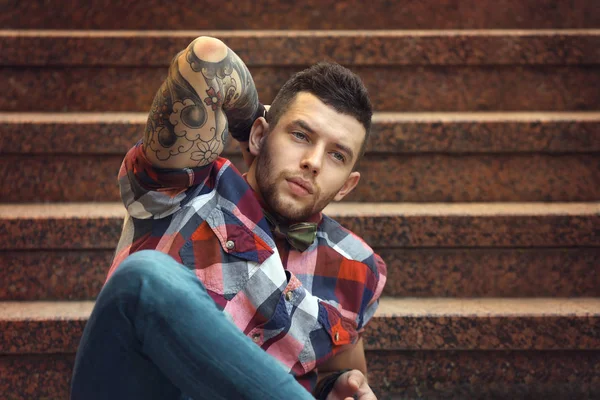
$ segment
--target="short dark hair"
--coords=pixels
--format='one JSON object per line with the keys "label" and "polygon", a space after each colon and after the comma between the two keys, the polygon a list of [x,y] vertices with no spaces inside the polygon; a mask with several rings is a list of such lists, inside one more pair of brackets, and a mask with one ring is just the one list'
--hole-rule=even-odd
{"label": "short dark hair", "polygon": [[325,104],[331,107],[340,113],[354,117],[364,126],[366,133],[363,143],[356,161],[361,157],[364,152],[371,128],[372,108],[366,87],[358,76],[348,69],[336,63],[328,62],[320,62],[292,76],[281,88],[271,105],[266,117],[267,121],[272,127],[276,126],[279,120],[299,92],[308,92],[312,94]]}

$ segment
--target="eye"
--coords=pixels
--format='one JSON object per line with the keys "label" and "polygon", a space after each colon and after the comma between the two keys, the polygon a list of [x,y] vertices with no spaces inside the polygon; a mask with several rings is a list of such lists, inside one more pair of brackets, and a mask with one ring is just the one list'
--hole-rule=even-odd
{"label": "eye", "polygon": [[308,139],[307,135],[301,132],[299,132],[295,131],[291,133],[298,139],[303,141],[307,141]]}
{"label": "eye", "polygon": [[345,162],[346,160],[345,156],[341,153],[337,152],[331,152],[332,156],[337,160],[341,162]]}

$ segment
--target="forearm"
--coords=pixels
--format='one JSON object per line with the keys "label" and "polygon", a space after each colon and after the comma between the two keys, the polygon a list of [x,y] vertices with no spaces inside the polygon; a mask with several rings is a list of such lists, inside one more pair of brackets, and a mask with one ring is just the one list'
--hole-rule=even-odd
{"label": "forearm", "polygon": [[178,168],[202,166],[212,162],[223,151],[226,138],[229,130],[238,135],[251,126],[258,107],[258,98],[253,80],[246,66],[236,54],[220,41],[214,38],[200,37],[195,40],[183,51],[176,56],[170,66],[168,76],[157,93],[150,111],[144,139],[144,149],[147,156],[154,165],[167,168]]}

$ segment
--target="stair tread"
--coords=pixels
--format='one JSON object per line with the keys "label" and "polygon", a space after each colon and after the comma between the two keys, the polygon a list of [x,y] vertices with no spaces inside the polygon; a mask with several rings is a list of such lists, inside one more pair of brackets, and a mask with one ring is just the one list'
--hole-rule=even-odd
{"label": "stair tread", "polygon": [[[332,203],[323,211],[331,217],[358,216],[504,216],[537,216],[564,215],[597,216],[600,212],[600,200],[599,202],[557,203],[539,203],[535,202],[519,203],[362,203],[348,202]],[[51,218],[55,219],[80,218],[120,218],[125,216],[124,206],[118,202],[102,202],[98,203],[64,203],[0,204],[0,218],[9,220],[14,219],[36,219]]]}
{"label": "stair tread", "polygon": [[[167,66],[174,55],[197,36],[206,35],[219,37],[241,56],[248,66],[312,64],[324,57],[348,65],[520,65],[597,64],[600,59],[600,29],[579,29],[575,30],[441,30],[437,31],[417,30],[349,30],[341,31],[319,30],[208,31],[124,31],[0,30],[0,46],[8,51],[4,52],[0,65],[140,65]],[[281,58],[281,52],[291,48],[298,49]],[[465,51],[456,51],[457,45]],[[556,51],[557,46],[565,51]]]}
{"label": "stair tread", "polygon": [[[600,111],[584,112],[444,112],[422,113],[378,112],[374,113],[370,139],[367,145],[367,158],[374,154],[478,154],[559,153],[564,154],[600,152]],[[142,137],[147,119],[147,112],[117,112],[95,113],[52,112],[48,113],[30,112],[0,112],[0,152],[16,154],[91,154],[98,155],[117,154],[121,156]],[[236,142],[231,139],[224,151],[225,155],[238,154],[239,150]]]}
{"label": "stair tread", "polygon": [[475,317],[487,318],[492,317],[525,316],[529,317],[558,316],[567,315],[577,317],[600,316],[600,298],[463,298],[401,298],[387,297],[382,299],[376,315],[380,317],[423,317],[430,316]]}
{"label": "stair tread", "polygon": [[90,30],[68,29],[70,30],[53,29],[0,29],[0,37],[13,37],[17,36],[32,37],[46,36],[51,37],[87,37],[92,38],[115,37],[183,37],[205,35],[222,35],[226,37],[278,37],[285,36],[312,37],[349,37],[359,36],[374,37],[406,37],[421,36],[425,37],[448,36],[459,36],[463,37],[476,36],[497,36],[501,37],[510,36],[526,37],[541,36],[554,36],[558,35],[571,36],[600,36],[600,29],[592,28],[588,29],[429,29],[425,30],[411,29],[390,29],[382,30],[362,29],[340,30],[318,29],[301,30],[293,29],[279,30],[275,29],[257,30],[210,30]]}
{"label": "stair tread", "polygon": [[[382,298],[380,308],[371,322],[367,325],[365,335],[365,349],[370,350],[573,350],[600,350],[600,335],[596,328],[600,320],[600,298],[555,299],[551,298],[517,299],[398,299]],[[75,352],[83,329],[94,305],[94,301],[14,302],[0,302],[0,327],[5,333],[4,342],[0,344],[0,354],[65,353]]]}
{"label": "stair tread", "polygon": [[[411,65],[354,65],[343,57],[349,55],[340,50],[340,58],[329,50],[321,50],[331,58],[350,67],[363,81],[369,92],[374,109],[382,111],[558,111],[570,110],[595,111],[600,109],[598,97],[600,56],[589,65],[583,65],[579,60],[567,63],[563,58],[551,60],[551,64],[519,65],[512,59],[509,64],[492,68],[488,65],[468,65],[464,59],[457,58],[451,66],[430,65],[417,65],[409,58],[397,57]],[[82,63],[90,54],[78,52],[77,48],[68,49],[49,40],[39,45],[46,54],[38,54],[38,65],[33,65],[29,53],[17,53],[10,57],[4,51],[2,60],[9,60],[0,79],[0,86],[5,88],[5,98],[0,98],[0,109],[7,111],[147,111],[167,72],[165,60],[171,60],[187,43],[178,43],[168,48],[159,43],[151,49],[139,49],[155,58],[156,65],[145,59],[143,63],[126,61],[128,54],[123,54],[124,64],[107,67]],[[290,76],[312,63],[323,59],[324,55],[312,49],[313,57],[298,48],[293,54],[301,54],[304,60],[289,60],[290,65],[257,65],[249,67],[261,99],[265,103],[272,102],[277,92]],[[79,54],[82,60],[70,66],[48,64],[50,59],[60,58],[64,54]],[[112,59],[115,48],[108,46],[91,53],[101,62]],[[569,52],[554,45],[548,50],[534,56],[543,58],[545,54]],[[250,61],[249,57],[262,57],[262,50],[239,55]],[[28,47],[28,44],[6,44],[1,48]],[[48,47],[62,47],[54,53],[49,53]],[[137,49],[136,43],[126,45],[127,49]],[[595,44],[594,51],[600,53],[600,44]],[[578,50],[577,54],[589,54],[588,50]],[[429,59],[434,56],[423,54],[420,58]],[[162,49],[165,54],[158,54],[156,49]],[[516,58],[528,58],[523,53]],[[451,56],[440,52],[442,58]],[[339,48],[338,44],[331,44],[332,48]],[[281,58],[281,50],[274,57]],[[384,55],[385,48],[380,57],[387,60]],[[361,50],[354,53],[365,53]]]}
{"label": "stair tread", "polygon": [[[379,318],[428,317],[453,317],[476,318],[507,317],[542,317],[565,316],[576,318],[581,317],[600,317],[600,298],[438,298],[404,298],[382,297],[375,316]],[[96,301],[88,300],[86,301],[0,301],[0,320],[7,321],[83,320],[87,320]]]}
{"label": "stair tread", "polygon": [[[512,111],[492,112],[396,112],[376,111],[373,115],[373,123],[392,122],[496,122],[512,121],[516,122],[557,121],[600,121],[600,111],[580,111],[516,112]],[[0,123],[4,124],[17,123],[54,123],[77,124],[102,123],[146,123],[148,112],[6,112],[0,111]]]}
{"label": "stair tread", "polygon": [[274,29],[384,29],[401,27],[413,29],[534,28],[564,28],[597,27],[599,13],[594,0],[561,2],[525,0],[481,1],[441,2],[437,0],[424,0],[416,2],[391,2],[387,0],[371,0],[367,6],[360,0],[312,0],[301,2],[278,1],[256,2],[251,4],[229,3],[220,4],[219,13],[208,13],[204,10],[215,5],[210,1],[184,0],[175,7],[160,1],[133,2],[105,1],[76,1],[44,8],[43,3],[31,5],[17,2],[5,6],[0,25],[11,28],[92,29],[192,29],[211,27],[221,29],[263,29],[267,27]]}
{"label": "stair tread", "polygon": [[[596,228],[600,220],[600,202],[582,203],[462,203],[458,204],[436,203],[343,203],[331,204],[324,212],[334,218],[341,224],[361,237],[374,248],[448,248],[463,247],[468,248],[485,247],[504,248],[527,247],[600,247],[600,238]],[[114,248],[118,240],[125,211],[120,203],[103,203],[0,204],[0,246],[3,250],[16,249],[101,249]]]}
{"label": "stair tread", "polygon": [[[462,297],[471,298],[600,297],[600,274],[596,273],[600,256],[600,247],[548,248],[510,248],[506,249],[482,248],[464,248],[446,249],[424,248],[416,249],[379,247],[374,250],[387,262],[388,278],[384,291],[385,296],[429,298],[442,297]],[[81,250],[69,249],[25,251],[15,250],[0,252],[0,282],[0,301],[66,300],[88,300],[96,297],[106,279],[106,274],[114,255],[114,248],[94,250]]]}

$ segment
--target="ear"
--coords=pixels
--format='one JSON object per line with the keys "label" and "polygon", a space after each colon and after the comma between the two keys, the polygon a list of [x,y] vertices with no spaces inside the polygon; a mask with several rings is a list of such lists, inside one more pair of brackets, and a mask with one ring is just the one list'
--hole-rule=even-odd
{"label": "ear", "polygon": [[346,181],[342,187],[338,192],[334,198],[335,201],[340,201],[356,187],[360,179],[360,173],[356,171],[351,172]]}
{"label": "ear", "polygon": [[267,135],[269,130],[269,125],[264,117],[258,117],[254,122],[251,129],[248,146],[251,154],[256,157],[260,152],[263,142]]}

